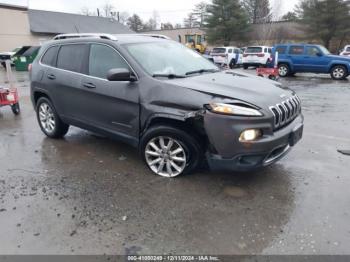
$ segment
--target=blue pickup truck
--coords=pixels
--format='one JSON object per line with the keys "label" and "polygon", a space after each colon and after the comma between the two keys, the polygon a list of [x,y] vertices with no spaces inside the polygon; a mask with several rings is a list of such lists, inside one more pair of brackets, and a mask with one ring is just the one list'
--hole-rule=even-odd
{"label": "blue pickup truck", "polygon": [[304,44],[280,44],[273,47],[273,54],[278,53],[278,60],[279,76],[284,77],[300,72],[325,73],[330,74],[333,79],[338,80],[342,80],[349,76],[350,72],[350,58],[331,54],[326,48],[320,45]]}

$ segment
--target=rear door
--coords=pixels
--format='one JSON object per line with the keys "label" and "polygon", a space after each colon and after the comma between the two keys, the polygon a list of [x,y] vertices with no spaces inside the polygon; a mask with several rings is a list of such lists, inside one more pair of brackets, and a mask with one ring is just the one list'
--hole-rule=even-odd
{"label": "rear door", "polygon": [[81,115],[90,122],[94,126],[100,129],[117,134],[134,137],[138,137],[139,129],[139,91],[137,82],[132,83],[128,81],[107,81],[107,74],[110,69],[121,68],[132,70],[126,61],[115,48],[105,44],[93,43],[90,47],[87,66],[88,65],[86,74],[82,78],[80,86],[82,94],[83,100],[80,106]]}
{"label": "rear door", "polygon": [[61,46],[58,52],[56,67],[58,68],[51,68],[46,74],[47,80],[55,84],[52,89],[52,96],[57,106],[62,112],[63,116],[73,120],[85,122],[87,121],[86,117],[82,113],[82,108],[81,106],[84,102],[84,93],[81,87],[82,73],[87,62],[88,44],[82,44],[66,44]]}
{"label": "rear door", "polygon": [[294,69],[293,71],[295,71],[302,72],[306,70],[305,68],[306,64],[305,65],[305,60],[304,55],[305,57],[305,47],[302,45],[291,45],[287,56],[291,61]]}

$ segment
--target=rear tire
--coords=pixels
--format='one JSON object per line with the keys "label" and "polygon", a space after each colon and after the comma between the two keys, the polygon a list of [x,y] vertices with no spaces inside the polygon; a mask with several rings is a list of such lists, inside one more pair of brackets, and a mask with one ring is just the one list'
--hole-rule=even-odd
{"label": "rear tire", "polygon": [[290,68],[289,65],[285,64],[279,64],[278,67],[279,76],[281,77],[285,77],[289,76],[290,72]]}
{"label": "rear tire", "polygon": [[55,139],[64,137],[67,133],[69,129],[69,125],[65,124],[59,117],[52,103],[49,99],[45,97],[40,97],[36,105],[36,113],[38,122],[41,129],[44,134],[49,137]]}
{"label": "rear tire", "polygon": [[249,65],[245,64],[243,64],[244,71],[245,69],[246,71],[249,67]]}
{"label": "rear tire", "polygon": [[20,114],[20,107],[19,103],[17,103],[11,106],[11,111],[12,109],[13,114],[18,115]]}
{"label": "rear tire", "polygon": [[230,69],[234,69],[236,65],[236,63],[235,59],[232,59],[229,64]]}
{"label": "rear tire", "polygon": [[337,80],[344,80],[348,75],[347,69],[343,66],[341,65],[338,65],[334,66],[331,70],[330,74],[332,78],[332,79]]}
{"label": "rear tire", "polygon": [[202,158],[202,147],[195,136],[190,135],[190,132],[186,132],[176,127],[165,125],[151,127],[149,130],[148,129],[141,139],[140,148],[140,152],[142,155],[144,161],[152,172],[160,176],[172,178],[189,173],[197,168]]}

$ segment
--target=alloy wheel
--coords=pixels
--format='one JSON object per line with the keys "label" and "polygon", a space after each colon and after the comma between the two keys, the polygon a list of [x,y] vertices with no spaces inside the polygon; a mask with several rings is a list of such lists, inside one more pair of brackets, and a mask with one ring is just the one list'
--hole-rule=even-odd
{"label": "alloy wheel", "polygon": [[54,114],[50,106],[46,103],[42,103],[39,108],[39,117],[40,123],[43,129],[48,133],[52,133],[55,129],[56,124]]}
{"label": "alloy wheel", "polygon": [[184,169],[186,168],[187,162],[186,152],[180,142],[173,138],[160,136],[155,138],[154,138],[148,142],[145,148],[145,156],[146,162],[152,171],[157,174],[164,177],[174,177],[178,176],[183,173]]}
{"label": "alloy wheel", "polygon": [[333,74],[334,78],[338,79],[342,79],[344,77],[345,73],[344,69],[340,67],[338,67],[333,70]]}
{"label": "alloy wheel", "polygon": [[288,68],[285,66],[283,65],[279,67],[278,72],[279,70],[279,75],[283,77],[287,75],[288,73]]}

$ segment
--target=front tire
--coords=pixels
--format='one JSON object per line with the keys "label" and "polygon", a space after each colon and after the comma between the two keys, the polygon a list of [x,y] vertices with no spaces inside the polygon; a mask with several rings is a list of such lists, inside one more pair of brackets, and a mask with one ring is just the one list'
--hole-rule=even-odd
{"label": "front tire", "polygon": [[69,129],[69,125],[65,124],[59,117],[52,103],[49,99],[45,97],[41,97],[38,101],[36,107],[37,120],[42,131],[45,135],[51,138],[55,138],[55,139],[64,137],[67,133]]}
{"label": "front tire", "polygon": [[287,77],[290,73],[291,72],[289,66],[286,64],[279,64],[278,67],[279,76],[282,77]]}
{"label": "front tire", "polygon": [[182,130],[171,126],[161,125],[163,126],[155,126],[146,131],[141,140],[140,147],[140,151],[146,164],[153,173],[163,177],[172,178],[189,173],[195,169],[199,165],[202,154],[202,150],[197,138]]}
{"label": "front tire", "polygon": [[348,75],[347,69],[343,66],[339,65],[335,66],[331,69],[330,75],[331,74],[332,79],[337,80],[344,80]]}

